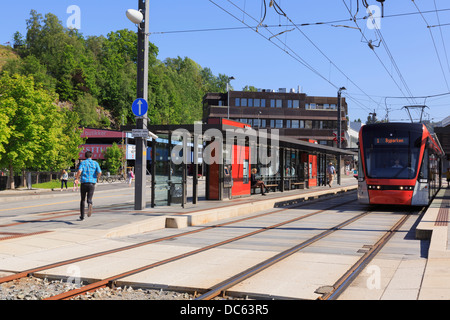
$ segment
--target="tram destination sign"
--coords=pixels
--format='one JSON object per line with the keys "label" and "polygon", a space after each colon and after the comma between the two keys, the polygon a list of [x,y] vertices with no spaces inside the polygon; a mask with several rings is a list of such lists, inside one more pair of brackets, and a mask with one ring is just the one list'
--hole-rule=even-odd
{"label": "tram destination sign", "polygon": [[409,138],[407,137],[396,138],[390,137],[384,137],[380,138],[375,138],[374,144],[377,145],[398,145],[396,146],[403,145],[409,145]]}

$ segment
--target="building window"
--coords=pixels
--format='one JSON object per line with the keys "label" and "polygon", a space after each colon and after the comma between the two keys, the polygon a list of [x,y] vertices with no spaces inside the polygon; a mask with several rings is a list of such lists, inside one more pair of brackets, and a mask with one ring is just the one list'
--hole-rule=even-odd
{"label": "building window", "polygon": [[261,128],[267,127],[266,126],[266,120],[264,119],[253,119],[253,123],[254,127]]}
{"label": "building window", "polygon": [[292,120],[291,127],[293,128],[297,128],[295,129],[299,128],[299,120]]}
{"label": "building window", "polygon": [[301,129],[305,128],[305,124],[304,120],[300,120],[300,128],[303,128]]}
{"label": "building window", "polygon": [[282,108],[282,100],[281,99],[277,99],[276,102],[276,108]]}
{"label": "building window", "polygon": [[337,109],[336,104],[330,104],[330,109],[336,109],[336,107]]}
{"label": "building window", "polygon": [[254,99],[254,107],[260,107],[260,99]]}
{"label": "building window", "polygon": [[240,98],[235,98],[235,106],[240,106]]}
{"label": "building window", "polygon": [[299,100],[287,100],[287,107],[290,108],[299,108]]}
{"label": "building window", "polygon": [[253,99],[249,98],[248,101],[248,107],[253,107]]}
{"label": "building window", "polygon": [[270,99],[270,106],[271,108],[275,108],[275,100],[274,99]]}
{"label": "building window", "polygon": [[261,107],[266,107],[266,100],[265,99],[261,99]]}
{"label": "building window", "polygon": [[274,128],[275,126],[275,120],[271,119],[270,122],[270,128]]}
{"label": "building window", "polygon": [[308,129],[312,129],[312,120],[306,120],[305,123],[305,128]]}
{"label": "building window", "polygon": [[286,120],[286,128],[291,128],[291,120]]}
{"label": "building window", "polygon": [[245,98],[241,98],[241,105],[242,107],[246,107],[247,105],[247,99]]}
{"label": "building window", "polygon": [[275,123],[275,127],[278,128],[283,128],[283,120],[279,119],[277,119]]}

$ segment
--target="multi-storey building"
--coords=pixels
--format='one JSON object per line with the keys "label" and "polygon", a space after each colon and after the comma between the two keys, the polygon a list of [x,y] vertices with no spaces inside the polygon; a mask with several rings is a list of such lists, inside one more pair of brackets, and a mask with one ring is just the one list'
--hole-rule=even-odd
{"label": "multi-storey building", "polygon": [[[323,145],[336,146],[336,142],[338,111],[337,97],[326,97],[308,96],[304,93],[295,92],[293,88],[288,93],[286,89],[280,89],[276,92],[262,89],[256,92],[246,91],[231,91],[227,93],[207,93],[204,97],[204,120],[211,118],[226,118],[248,124],[254,128],[273,129],[278,129],[281,136],[304,140],[312,139]],[[341,98],[341,127],[343,133],[347,131],[347,105],[345,98]],[[346,141],[342,141],[342,147],[346,147]]]}

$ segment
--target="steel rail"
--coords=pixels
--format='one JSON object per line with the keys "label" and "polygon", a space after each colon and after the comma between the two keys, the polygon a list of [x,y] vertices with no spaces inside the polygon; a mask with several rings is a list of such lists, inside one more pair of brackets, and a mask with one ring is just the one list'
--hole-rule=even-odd
{"label": "steel rail", "polygon": [[[304,203],[287,206],[281,209],[251,216],[235,220],[201,228],[194,230],[179,233],[172,235],[150,240],[138,243],[104,251],[57,262],[29,269],[7,276],[0,278],[0,284],[26,277],[38,272],[86,260],[96,258],[102,256],[132,249],[151,244],[184,236],[189,235],[208,230],[236,223],[261,217],[266,215],[270,215],[294,208],[302,207],[310,204],[305,202]],[[326,200],[322,199],[321,201]]]}
{"label": "steel rail", "polygon": [[319,240],[358,220],[367,215],[371,211],[366,211],[362,213],[326,230],[323,232],[305,241],[269,258],[258,264],[252,267],[223,281],[215,286],[209,289],[209,291],[195,299],[197,300],[209,300],[219,295],[223,292],[235,285],[249,278],[275,264],[287,258],[293,254],[309,246]]}
{"label": "steel rail", "polygon": [[384,246],[398,231],[408,219],[412,214],[406,214],[392,226],[373,246],[340,278],[338,279],[332,287],[333,289],[329,292],[318,298],[318,300],[334,300],[338,298],[342,293],[361,272],[379,252]]}
{"label": "steel rail", "polygon": [[[335,205],[325,209],[319,210],[282,222],[273,225],[268,227],[263,227],[257,230],[235,237],[225,240],[175,256],[125,272],[107,278],[82,287],[77,289],[72,290],[50,297],[44,300],[67,300],[79,295],[81,295],[93,290],[106,286],[113,286],[116,281],[122,278],[130,276],[162,265],[182,259],[214,248],[258,234],[294,222],[301,220],[306,218],[343,205],[348,203],[355,202],[352,200]],[[291,209],[294,207],[277,210],[278,211],[261,214],[261,216],[275,213]],[[246,220],[254,217],[247,217],[239,220]],[[225,224],[236,223],[234,222],[230,222]]]}

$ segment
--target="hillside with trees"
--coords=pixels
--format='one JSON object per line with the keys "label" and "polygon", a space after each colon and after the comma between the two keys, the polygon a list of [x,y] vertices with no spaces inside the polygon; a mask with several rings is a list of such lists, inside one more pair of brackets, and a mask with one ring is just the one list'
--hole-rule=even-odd
{"label": "hillside with trees", "polygon": [[[25,36],[17,32],[13,35],[14,41],[14,50],[0,50],[9,53],[5,59],[0,53],[0,77],[6,73],[33,76],[35,82],[49,92],[55,93],[59,101],[67,102],[70,109],[79,114],[80,125],[99,128],[119,128],[122,123],[134,123],[134,117],[131,111],[131,103],[136,97],[137,33],[126,29],[111,32],[106,36],[86,36],[73,29],[65,28],[54,14],[50,13],[43,16],[32,9],[30,17],[26,22],[27,32]],[[207,91],[225,92],[228,76],[220,74],[215,77],[209,68],[203,68],[188,57],[167,58],[163,61],[157,59],[158,48],[150,42],[149,51],[149,120],[151,124],[170,124],[191,123],[201,119],[202,111],[202,97]]]}
{"label": "hillside with trees", "polygon": [[[135,124],[135,119],[130,107],[136,96],[137,52],[137,33],[126,29],[111,32],[106,36],[85,36],[76,30],[65,28],[55,15],[51,13],[44,15],[32,10],[26,22],[26,35],[15,32],[13,48],[0,45],[0,169],[7,169],[11,178],[15,172],[26,170],[42,171],[69,167],[73,160],[78,158],[79,146],[85,142],[80,136],[81,128],[86,127],[109,129],[119,129],[121,124]],[[167,58],[163,62],[157,58],[158,48],[150,42],[149,55],[148,119],[150,124],[189,124],[202,119],[202,98],[206,92],[225,92],[228,76],[221,74],[215,76],[209,68],[203,68],[188,57]]]}

